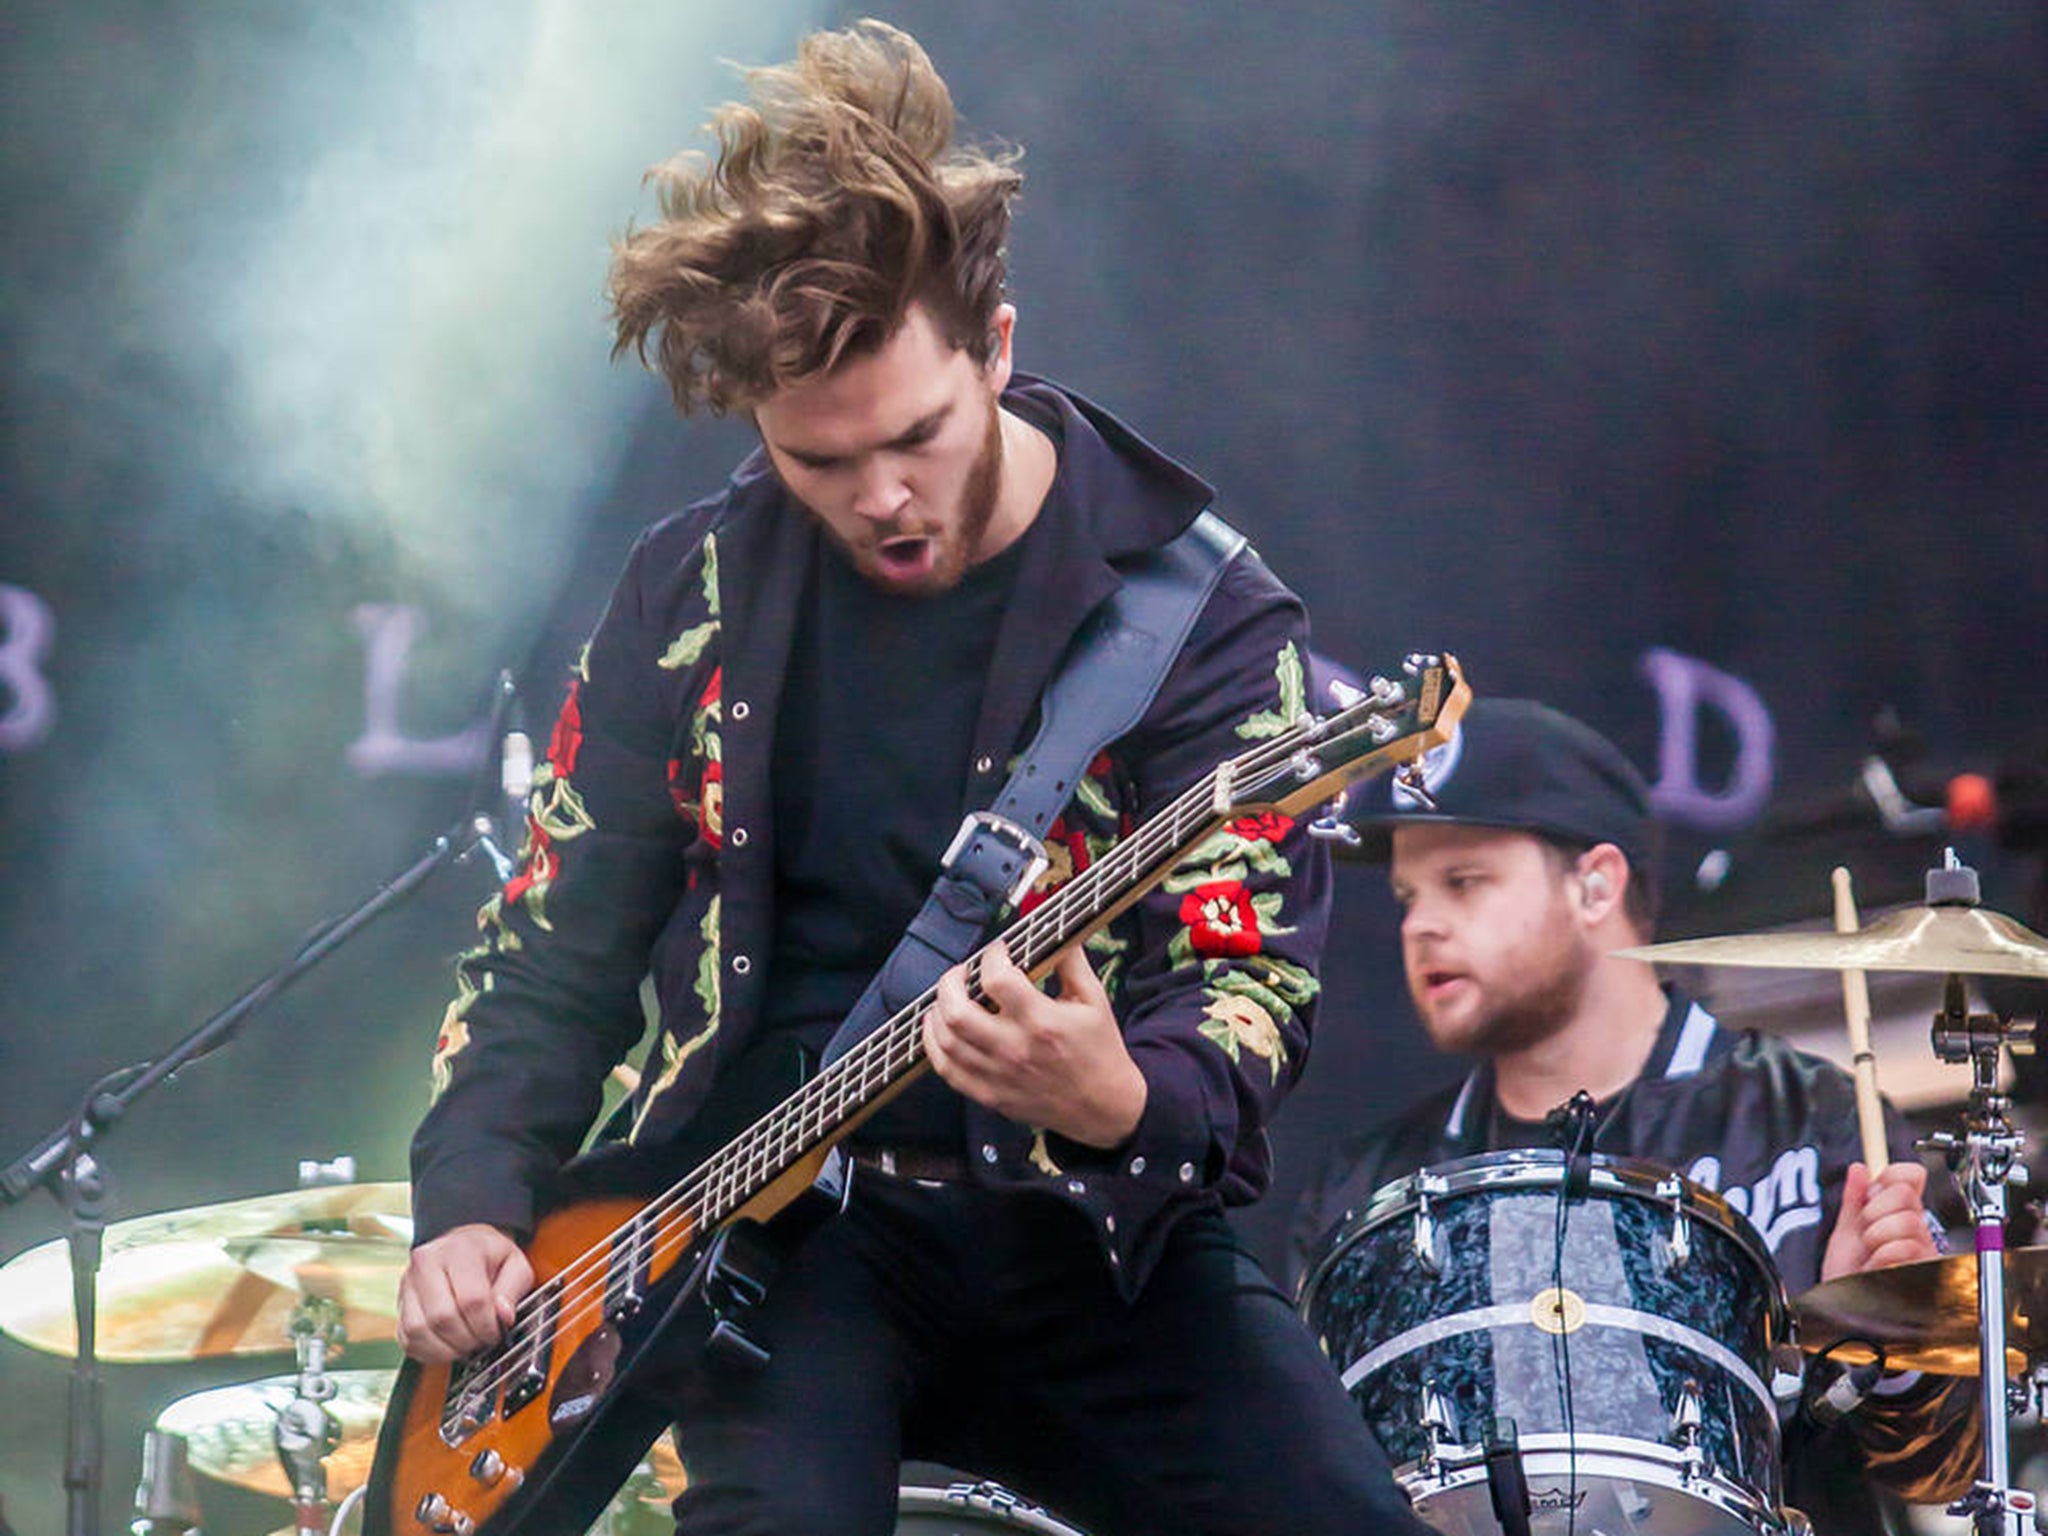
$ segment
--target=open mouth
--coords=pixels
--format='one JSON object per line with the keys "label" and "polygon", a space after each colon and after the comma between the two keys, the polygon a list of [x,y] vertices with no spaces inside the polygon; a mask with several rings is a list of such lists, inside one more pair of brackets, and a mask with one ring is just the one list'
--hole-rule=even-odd
{"label": "open mouth", "polygon": [[884,575],[896,581],[915,580],[930,574],[936,559],[936,542],[925,535],[886,539],[876,547],[876,559]]}
{"label": "open mouth", "polygon": [[1463,973],[1438,969],[1430,969],[1421,974],[1426,994],[1433,998],[1447,994],[1466,979]]}

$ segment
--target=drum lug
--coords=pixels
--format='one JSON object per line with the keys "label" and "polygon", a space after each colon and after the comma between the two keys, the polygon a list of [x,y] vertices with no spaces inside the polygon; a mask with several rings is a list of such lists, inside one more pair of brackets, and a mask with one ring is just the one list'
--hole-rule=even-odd
{"label": "drum lug", "polygon": [[1413,1220],[1411,1241],[1413,1251],[1419,1263],[1433,1276],[1440,1275],[1445,1267],[1446,1256],[1443,1251],[1443,1240],[1432,1208],[1432,1195],[1443,1193],[1446,1187],[1442,1181],[1424,1175],[1418,1183],[1417,1206]]}
{"label": "drum lug", "polygon": [[1681,1478],[1689,1482],[1705,1472],[1705,1454],[1702,1444],[1704,1415],[1699,1384],[1695,1380],[1687,1379],[1680,1388],[1677,1403],[1671,1417],[1670,1441],[1681,1453]]}
{"label": "drum lug", "polygon": [[1685,1264],[1691,1256],[1692,1247],[1689,1218],[1684,1207],[1684,1187],[1679,1179],[1672,1177],[1660,1181],[1655,1190],[1657,1197],[1671,1203],[1673,1216],[1672,1225],[1666,1246],[1666,1269],[1675,1269]]}
{"label": "drum lug", "polygon": [[1425,1448],[1420,1459],[1419,1470],[1428,1475],[1435,1475],[1439,1471],[1440,1453],[1447,1449],[1462,1452],[1464,1448],[1456,1437],[1455,1415],[1449,1399],[1432,1380],[1422,1384],[1421,1425],[1425,1438]]}

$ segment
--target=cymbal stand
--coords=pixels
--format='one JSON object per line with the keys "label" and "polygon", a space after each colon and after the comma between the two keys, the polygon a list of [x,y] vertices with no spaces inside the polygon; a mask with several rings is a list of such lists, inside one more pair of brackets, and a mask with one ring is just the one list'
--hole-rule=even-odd
{"label": "cymbal stand", "polygon": [[1969,1062],[1974,1072],[1962,1137],[1940,1132],[1924,1144],[1942,1153],[1972,1213],[1978,1273],[1981,1407],[1983,1419],[1984,1473],[1971,1492],[1949,1507],[1948,1513],[1971,1516],[1977,1536],[2021,1536],[2032,1525],[2037,1503],[2032,1493],[2009,1486],[2009,1389],[2006,1378],[2005,1236],[2008,1186],[2026,1186],[2029,1173],[2019,1158],[2025,1144],[2009,1117],[2010,1099],[1997,1089],[2001,1051],[2032,1054],[2034,1023],[1969,1013],[1963,978],[1951,973],[1945,980],[1943,1007],[1932,1025],[1932,1045],[1938,1059],[1951,1063]]}
{"label": "cymbal stand", "polygon": [[337,1351],[345,1336],[342,1308],[331,1299],[309,1295],[294,1310],[291,1326],[299,1366],[294,1399],[279,1410],[273,1436],[280,1462],[292,1487],[296,1530],[303,1536],[324,1536],[330,1519],[325,1461],[341,1440],[341,1425],[325,1405],[335,1397],[339,1387],[325,1369],[329,1351]]}
{"label": "cymbal stand", "polygon": [[[473,793],[471,807],[420,856],[353,909],[313,930],[291,957],[161,1056],[107,1073],[92,1084],[64,1122],[29,1150],[0,1168],[0,1210],[22,1202],[42,1187],[65,1209],[72,1270],[76,1342],[68,1399],[65,1473],[67,1536],[99,1536],[104,1437],[96,1342],[96,1297],[111,1179],[97,1152],[134,1103],[189,1064],[229,1044],[251,1017],[375,919],[411,896],[444,864],[466,862],[479,850],[487,856],[501,881],[510,875],[511,862],[494,841],[509,835]],[[499,740],[514,698],[510,673],[498,674],[488,740]]]}

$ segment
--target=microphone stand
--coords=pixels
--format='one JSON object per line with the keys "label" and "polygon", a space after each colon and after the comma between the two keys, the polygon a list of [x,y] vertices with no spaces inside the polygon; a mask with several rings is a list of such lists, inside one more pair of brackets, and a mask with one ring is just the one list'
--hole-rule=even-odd
{"label": "microphone stand", "polygon": [[[66,1536],[98,1536],[103,1453],[101,1382],[96,1355],[96,1294],[109,1192],[109,1176],[92,1149],[141,1098],[190,1063],[230,1042],[249,1018],[384,913],[410,897],[444,864],[463,861],[481,847],[499,870],[510,864],[496,846],[497,828],[489,813],[472,810],[435,838],[426,852],[350,911],[317,928],[294,955],[156,1060],[122,1068],[95,1081],[66,1122],[0,1172],[0,1209],[19,1204],[36,1188],[46,1188],[66,1212],[77,1339],[67,1401]],[[497,741],[512,700],[511,674],[499,673],[488,740]]]}

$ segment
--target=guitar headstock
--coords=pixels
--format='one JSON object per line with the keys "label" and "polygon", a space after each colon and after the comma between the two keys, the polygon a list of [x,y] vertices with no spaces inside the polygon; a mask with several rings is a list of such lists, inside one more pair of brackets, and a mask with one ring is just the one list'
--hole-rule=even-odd
{"label": "guitar headstock", "polygon": [[1472,696],[1455,656],[1417,653],[1406,658],[1395,677],[1373,675],[1362,698],[1327,717],[1307,718],[1292,731],[1232,760],[1218,771],[1217,809],[1234,814],[1269,808],[1292,817],[1330,800],[1356,781],[1393,766],[1417,764],[1425,752],[1448,741]]}

